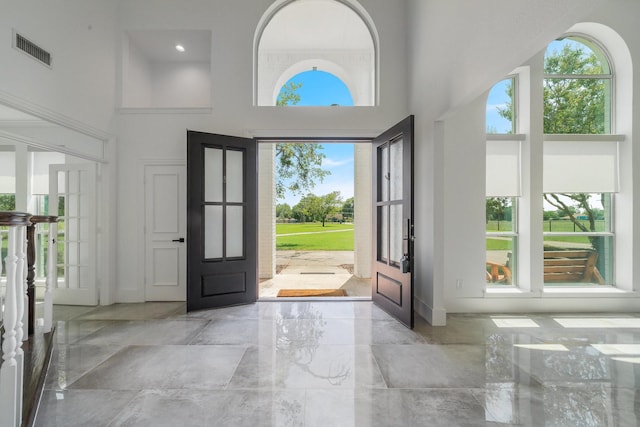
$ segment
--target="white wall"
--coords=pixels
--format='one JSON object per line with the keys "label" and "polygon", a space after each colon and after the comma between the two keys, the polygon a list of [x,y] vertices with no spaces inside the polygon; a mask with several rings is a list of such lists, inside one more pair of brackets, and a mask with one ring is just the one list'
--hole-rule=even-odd
{"label": "white wall", "polygon": [[[417,263],[417,309],[436,324],[444,319],[444,312],[521,311],[632,310],[638,303],[635,294],[599,296],[577,295],[554,296],[524,293],[516,296],[484,295],[484,184],[485,180],[484,149],[485,91],[514,69],[536,55],[553,39],[579,21],[601,22],[611,27],[625,39],[634,58],[640,58],[640,40],[629,17],[640,14],[640,4],[623,1],[617,2],[618,7],[591,8],[596,2],[589,2],[587,10],[574,4],[577,12],[566,9],[556,16],[548,12],[559,5],[537,1],[532,10],[518,1],[494,5],[506,13],[499,14],[501,23],[494,22],[491,12],[469,10],[490,32],[476,25],[469,31],[456,25],[457,18],[448,16],[459,10],[462,2],[430,2],[410,1],[411,28],[410,57],[411,110],[416,116],[416,164],[425,164],[426,168],[417,168],[416,180],[418,192],[416,229]],[[628,249],[618,256],[626,257],[625,266],[637,279],[638,251],[630,249],[639,247],[637,210],[639,198],[638,179],[632,172],[640,167],[637,150],[632,150],[632,142],[627,140],[624,145],[628,164],[622,177],[628,191],[632,185],[632,194],[624,193],[626,223],[619,226]],[[542,245],[537,218],[535,214],[541,201],[530,199],[523,206],[532,213],[524,225],[531,245]],[[535,140],[533,144],[542,143],[540,112],[526,108],[520,113],[528,114],[534,128],[521,130]],[[536,148],[527,154],[530,168],[539,171],[541,154]],[[542,262],[537,263],[534,247],[530,254],[533,258],[527,281],[542,271]],[[534,174],[540,182],[522,182],[529,193],[541,191],[541,173]],[[451,51],[448,59],[441,68],[432,66],[447,56],[443,49]],[[628,119],[619,133],[628,133],[633,127]],[[638,84],[633,86],[634,106],[638,105]],[[538,14],[554,17],[555,22],[537,18]],[[452,40],[452,44],[442,44],[444,32]],[[531,70],[532,78],[541,78],[541,70]],[[530,94],[537,96],[539,86],[534,82]],[[628,116],[631,106],[629,102],[621,107]],[[456,279],[463,279],[462,289],[456,288]],[[511,15],[511,7],[520,9],[519,15]],[[514,49],[512,43],[521,43],[521,50]],[[453,42],[466,37],[466,44]],[[636,113],[633,126],[640,125]],[[637,82],[640,76],[636,70],[633,78]],[[529,138],[524,144],[525,148],[532,144]],[[484,60],[478,59],[478,54],[486,55]],[[432,23],[429,16],[438,16]]]}
{"label": "white wall", "polygon": [[141,279],[138,275],[138,243],[126,237],[136,235],[140,222],[132,219],[132,208],[140,194],[141,185],[137,172],[144,159],[186,159],[186,129],[240,136],[368,136],[374,136],[408,115],[408,107],[406,87],[407,63],[404,32],[398,30],[405,27],[405,11],[401,4],[384,0],[362,0],[362,4],[375,20],[381,40],[381,103],[379,107],[334,108],[318,107],[290,108],[253,106],[253,37],[258,22],[272,0],[241,2],[233,0],[189,0],[178,2],[150,0],[130,0],[121,4],[118,17],[120,32],[151,29],[156,30],[185,28],[208,29],[212,31],[211,89],[213,110],[191,112],[187,110],[161,111],[146,110],[141,114],[128,110],[116,118],[116,131],[119,139],[118,158],[118,278],[117,300],[122,301],[142,301]]}
{"label": "white wall", "polygon": [[[44,107],[93,127],[104,131],[108,129],[113,113],[115,93],[115,13],[117,2],[101,0],[62,0],[54,2],[42,0],[26,0],[21,2],[2,1],[0,19],[0,96],[3,92]],[[52,68],[48,68],[20,51],[12,48],[12,33],[13,29],[52,54]]]}

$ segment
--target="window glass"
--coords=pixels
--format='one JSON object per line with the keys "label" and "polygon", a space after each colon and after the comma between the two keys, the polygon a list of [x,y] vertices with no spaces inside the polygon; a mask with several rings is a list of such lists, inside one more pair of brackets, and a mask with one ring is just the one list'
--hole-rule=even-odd
{"label": "window glass", "polygon": [[545,285],[565,285],[569,284],[590,285],[611,285],[613,281],[613,254],[612,195],[608,193],[548,193],[543,195],[544,269],[544,277]]}
{"label": "window glass", "polygon": [[486,197],[486,283],[492,285],[516,285],[517,238],[516,197]]}
{"label": "window glass", "polygon": [[510,134],[515,133],[515,78],[507,78],[494,85],[488,95],[486,113],[486,133],[491,134]]}
{"label": "window glass", "polygon": [[605,55],[595,44],[580,38],[566,38],[552,42],[547,48],[544,61],[544,134],[606,134],[611,133],[610,125],[611,83],[610,68]]}

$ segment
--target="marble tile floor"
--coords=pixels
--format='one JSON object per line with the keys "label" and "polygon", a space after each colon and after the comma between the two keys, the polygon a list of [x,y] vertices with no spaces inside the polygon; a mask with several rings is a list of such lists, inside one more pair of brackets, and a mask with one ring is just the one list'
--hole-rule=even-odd
{"label": "marble tile floor", "polygon": [[185,314],[182,303],[121,304],[96,308],[55,306],[56,343],[35,425],[41,426],[495,426],[637,426],[640,418],[640,314],[449,315],[447,327],[432,327],[418,317],[415,330],[408,330],[368,301],[279,301]]}

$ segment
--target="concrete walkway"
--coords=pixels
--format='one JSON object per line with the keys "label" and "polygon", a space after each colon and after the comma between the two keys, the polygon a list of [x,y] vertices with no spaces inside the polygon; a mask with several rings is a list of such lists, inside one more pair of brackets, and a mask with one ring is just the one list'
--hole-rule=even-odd
{"label": "concrete walkway", "polygon": [[274,278],[262,281],[259,286],[259,298],[272,298],[276,297],[280,289],[344,289],[349,297],[371,297],[371,283],[369,278],[358,278],[352,275],[354,259],[353,251],[276,251],[276,274]]}

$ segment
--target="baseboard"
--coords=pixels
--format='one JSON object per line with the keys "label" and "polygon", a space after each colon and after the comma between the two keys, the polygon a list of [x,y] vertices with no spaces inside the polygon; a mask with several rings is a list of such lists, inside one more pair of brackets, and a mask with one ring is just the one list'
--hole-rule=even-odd
{"label": "baseboard", "polygon": [[414,308],[415,312],[423,318],[430,324],[433,326],[446,326],[446,310],[442,308],[434,309],[419,299],[414,297]]}
{"label": "baseboard", "polygon": [[145,302],[144,296],[144,292],[138,290],[130,289],[117,289],[115,296],[114,303],[138,303]]}

